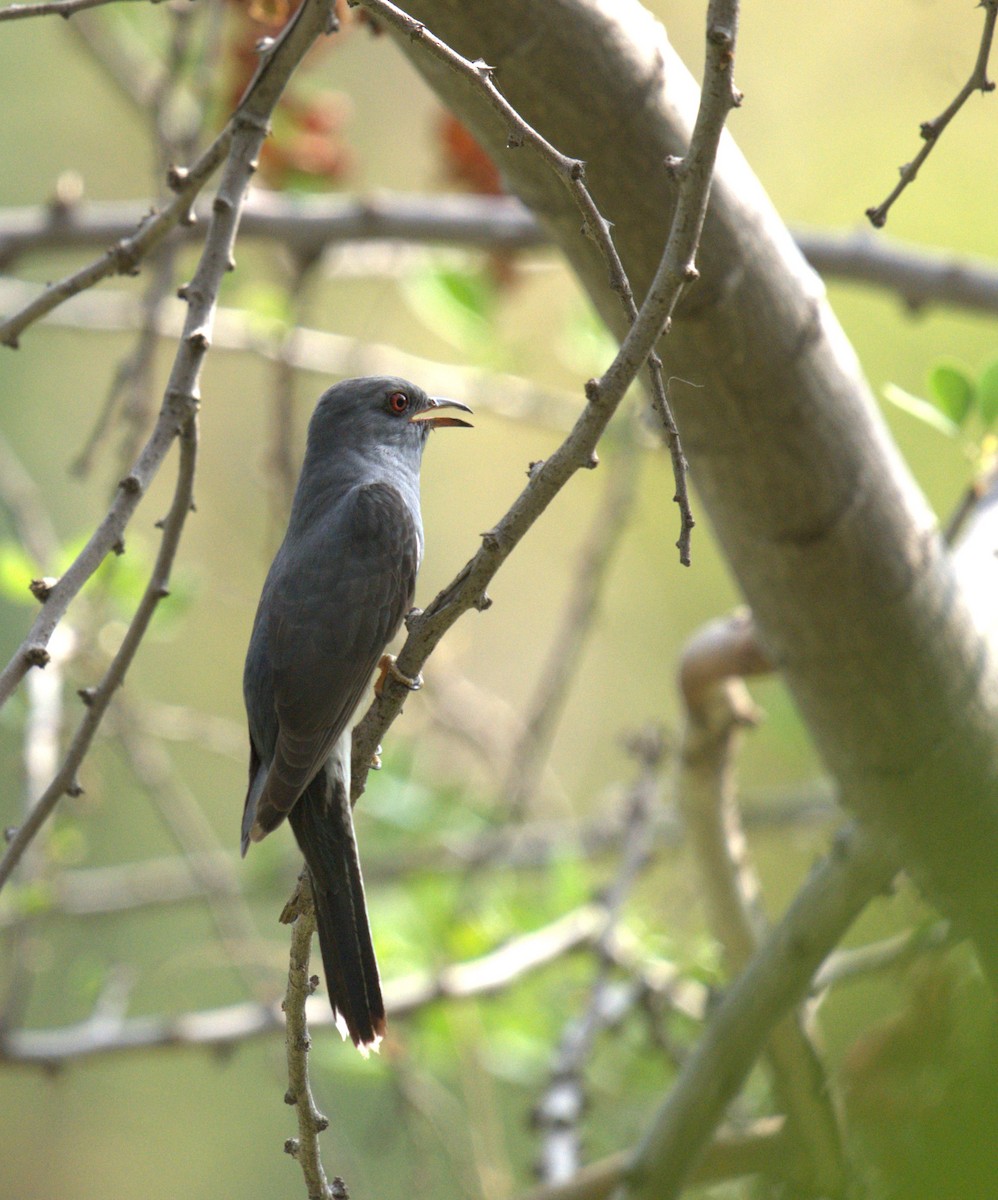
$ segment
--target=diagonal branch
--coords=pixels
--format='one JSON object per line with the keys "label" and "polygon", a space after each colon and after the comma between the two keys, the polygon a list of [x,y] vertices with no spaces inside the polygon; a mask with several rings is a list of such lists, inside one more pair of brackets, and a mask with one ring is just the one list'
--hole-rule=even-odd
{"label": "diagonal branch", "polygon": [[[708,70],[698,122],[690,146],[688,173],[696,177],[697,186],[680,191],[679,205],[672,219],[669,238],[691,221],[687,258],[673,262],[667,248],[663,260],[676,275],[674,293],[659,316],[660,324],[628,380],[628,385],[642,366],[647,365],[654,409],[661,420],[672,462],[681,526],[678,547],[682,564],[690,565],[690,538],[694,523],[689,503],[686,479],[687,466],[662,375],[662,365],[653,347],[667,323],[684,285],[697,277],[693,264],[709,192],[717,143],[728,111],[741,100],[731,85],[730,72],[733,59],[729,56],[721,87],[714,88],[714,73]],[[585,182],[585,162],[562,153],[521,117],[495,84],[494,69],[481,60],[473,62],[463,57],[426,28],[387,0],[362,0],[364,7],[407,38],[422,43],[434,57],[478,87],[488,103],[509,126],[508,149],[513,150],[529,146],[541,156],[568,191],[582,216],[584,233],[594,241],[608,269],[610,286],[619,298],[632,329],[641,322],[631,285],[611,235],[611,224],[600,212]],[[682,211],[685,197],[689,212]]]}
{"label": "diagonal branch", "polygon": [[898,867],[894,851],[878,836],[861,827],[852,827],[839,836],[831,854],[814,869],[789,908],[721,1002],[640,1145],[627,1172],[619,1200],[676,1200],[699,1156],[729,1103],[733,1100],[779,1019],[805,996],[816,969],[872,898],[887,888]]}
{"label": "diagonal branch", "polygon": [[162,541],[150,582],[119,650],[98,687],[85,696],[89,707],[58,773],[21,827],[16,831],[0,863],[0,888],[63,794],[78,790],[77,771],[114,692],[120,685],[158,603],[166,593],[169,573],[192,497],[200,371],[210,345],[218,291],[225,273],[233,267],[233,250],[241,210],[272,111],[290,75],[315,40],[328,29],[333,18],[330,0],[305,0],[283,33],[266,51],[257,74],[223,136],[215,141],[230,150],[213,206],[212,221],[195,275],[182,291],[188,302],[187,316],[157,423],[131,472],[122,480],[110,509],[65,575],[47,593],[40,615],[0,677],[0,704],[4,703],[28,669],[47,662],[46,643],[74,597],[112,549],[123,549],[123,530],[176,437],[181,439],[181,454],[174,503],[164,525]]}
{"label": "diagonal branch", "polygon": [[[629,386],[652,354],[686,283],[696,275],[693,264],[703,224],[717,148],[727,115],[738,99],[731,83],[737,11],[735,0],[712,0],[709,10],[704,92],[689,150],[677,172],[679,180],[676,210],[654,280],[615,358],[599,380],[590,380],[586,387],[587,403],[568,436],[547,460],[533,465],[526,487],[498,523],[484,535],[482,547],[425,611],[412,616],[406,625],[410,633],[398,657],[399,671],[415,679],[440,639],[467,610],[488,608],[487,586],[518,543],[578,469],[597,466],[596,447]],[[362,794],[370,764],[381,737],[400,712],[409,690],[391,677],[354,731],[353,798]],[[371,11],[396,10],[382,0],[370,0]],[[481,74],[473,65],[456,55],[465,69]],[[422,40],[431,36],[417,23],[405,20],[418,27]]]}
{"label": "diagonal branch", "polygon": [[995,90],[995,83],[988,79],[987,71],[998,13],[998,0],[980,0],[979,6],[985,10],[984,25],[974,67],[968,79],[949,105],[936,118],[921,123],[920,132],[924,144],[914,158],[900,168],[900,180],[887,197],[878,205],[867,209],[865,214],[875,228],[884,227],[890,209],[903,192],[915,179],[919,170],[937,143],[944,130],[975,91],[986,93]]}
{"label": "diagonal branch", "polygon": [[[92,1018],[68,1027],[37,1030],[0,1029],[0,1061],[55,1069],[77,1059],[138,1050],[196,1047],[218,1049],[272,1033],[284,1026],[279,1005],[246,1002],[214,1009],[171,1016],[118,1017],[113,1021]],[[571,911],[547,925],[516,938],[477,959],[451,964],[436,972],[416,972],[387,982],[384,988],[386,1008],[394,1021],[439,1001],[493,995],[564,956],[597,943],[607,927],[608,917],[605,906],[591,903]],[[333,1028],[336,1020],[325,998],[317,997],[307,1003],[307,1019],[312,1028]]]}

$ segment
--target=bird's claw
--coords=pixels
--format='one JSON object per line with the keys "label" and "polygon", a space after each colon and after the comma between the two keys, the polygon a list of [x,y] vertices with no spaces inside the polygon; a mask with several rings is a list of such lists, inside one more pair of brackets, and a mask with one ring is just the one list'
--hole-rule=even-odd
{"label": "bird's claw", "polygon": [[385,653],[379,663],[379,675],[374,686],[375,695],[381,698],[386,678],[390,675],[410,691],[419,691],[423,685],[423,678],[420,673],[414,678],[410,678],[398,669],[395,656]]}

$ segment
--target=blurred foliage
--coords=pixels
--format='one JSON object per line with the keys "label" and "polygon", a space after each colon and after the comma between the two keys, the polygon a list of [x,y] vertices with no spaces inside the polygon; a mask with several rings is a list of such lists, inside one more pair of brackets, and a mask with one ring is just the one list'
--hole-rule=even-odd
{"label": "blurred foliage", "polygon": [[[277,372],[255,356],[214,351],[205,374],[199,497],[167,599],[83,772],[84,795],[64,802],[18,884],[5,892],[0,1014],[11,1027],[66,1027],[124,1003],[130,1016],[173,1014],[282,993],[288,938],[276,919],[299,865],[289,836],[277,834],[239,863],[235,844],[246,776],[239,674],[256,598],[273,540],[270,460]],[[584,834],[623,811],[633,768],[622,737],[649,722],[678,724],[672,668],[689,633],[738,600],[704,520],[697,523],[691,572],[675,563],[670,471],[660,454],[643,450],[641,503],[622,541],[528,821],[545,852],[533,865],[475,852],[506,826],[494,760],[469,729],[451,729],[432,702],[456,677],[496,700],[491,733],[509,748],[562,614],[606,472],[582,473],[501,572],[489,613],[466,617],[435,655],[425,696],[412,696],[359,809],[358,824],[378,951],[387,980],[477,957],[584,904],[614,880],[615,854],[584,849]],[[586,1005],[599,963],[581,951],[523,978],[496,997],[433,1005],[394,1025],[379,1061],[365,1062],[330,1033],[317,1034],[312,1061],[319,1101],[331,1118],[325,1165],[350,1181],[352,1196],[508,1196],[528,1185],[539,1145],[530,1114],[550,1076],[553,1049]],[[165,1050],[79,1062],[56,1075],[0,1071],[2,1191],[21,1200],[100,1196],[302,1196],[301,1178],[281,1147],[291,1131],[281,1041],[271,1037],[230,1052]],[[978,26],[938,0],[811,6],[768,0],[744,8],[737,75],[748,102],[731,119],[734,135],[787,219],[848,228],[881,193],[916,140],[918,122],[944,106],[974,56]],[[159,190],[146,110],[98,62],[102,36],[147,81],[180,45],[181,83],[165,117],[174,132],[219,125],[256,67],[256,43],[288,16],[282,3],[111,7],[74,22],[17,21],[0,30],[7,121],[0,123],[1,204],[43,203],[65,171],[79,172],[89,197],[146,198]],[[511,257],[431,251],[364,273],[340,250],[292,296],[288,258],[269,247],[245,246],[223,297],[267,346],[279,345],[297,319],[348,337],[463,366],[513,371],[581,404],[583,381],[607,362],[611,345],[565,268],[548,252]],[[834,1077],[847,1099],[864,1165],[885,1194],[979,1200],[981,1180],[959,1181],[959,1128],[987,1138],[993,1033],[973,967],[958,952],[833,992],[820,1012]],[[260,161],[265,185],[297,190],[497,191],[499,175],[385,39],[347,23],[297,78]],[[0,429],[32,476],[62,546],[56,563],[34,564],[7,527],[0,543],[0,640],[5,656],[17,646],[36,603],[27,587],[42,569],[59,573],[87,538],[121,472],[110,447],[88,479],[66,471],[132,335],[38,327],[0,372]],[[994,322],[943,312],[912,316],[890,296],[832,284],[831,297],[871,379],[908,413],[885,413],[918,481],[945,516],[969,474],[962,447],[988,448],[998,412]],[[423,499],[428,548],[418,593],[423,603],[452,577],[520,488],[527,464],[550,453],[561,431],[484,411],[469,441],[441,439],[428,452]],[[601,1035],[589,1065],[583,1138],[588,1159],[634,1143],[700,1026],[649,1001]],[[889,221],[892,235],[998,258],[992,107],[964,111]],[[188,802],[205,812],[204,849],[228,851],[256,937],[221,948],[213,912],[201,900],[74,917],[61,913],[71,881],[83,886],[96,869],[176,859]],[[714,990],[724,982],[717,948],[705,929],[698,882],[672,840],[668,789],[661,842],[626,909],[622,935],[637,956]],[[169,468],[132,522],[125,555],[108,559],[70,614],[77,641],[59,662],[62,740],[80,715],[75,693],[99,677],[148,579]],[[753,813],[812,807],[821,769],[782,686],[771,680],[752,687],[770,717],[744,750],[739,778]],[[786,903],[835,824],[819,807],[813,820],[752,827],[751,842],[772,914]],[[0,716],[0,752],[7,769],[3,823],[15,824],[26,800],[24,740],[37,705],[23,690]],[[908,888],[864,913],[853,940],[883,937],[927,917]],[[651,4],[696,73],[702,57],[702,5]],[[299,450],[307,412],[327,378],[298,377],[284,427]],[[86,258],[65,253],[16,264],[23,279],[51,279]],[[159,393],[172,347],[164,341],[150,367],[149,394]],[[766,1079],[759,1071],[734,1117],[766,1103]],[[179,253],[177,280],[191,270],[193,254]],[[157,790],[148,760],[168,764]],[[114,283],[139,295],[146,279]]]}

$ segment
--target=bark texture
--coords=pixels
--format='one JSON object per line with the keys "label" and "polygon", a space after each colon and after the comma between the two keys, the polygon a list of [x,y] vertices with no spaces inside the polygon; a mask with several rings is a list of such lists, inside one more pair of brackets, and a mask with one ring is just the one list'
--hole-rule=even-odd
{"label": "bark texture", "polygon": [[[724,138],[699,259],[700,281],[688,291],[671,333],[660,345],[667,373],[701,385],[674,383],[670,393],[697,490],[767,645],[848,805],[896,839],[903,860],[934,902],[974,939],[993,984],[998,978],[998,679],[993,646],[977,624],[929,510],[888,435],[857,362],[813,275],[731,138]],[[662,160],[682,153],[697,110],[698,88],[656,21],[632,0],[409,0],[406,10],[468,57],[489,62],[506,97],[560,150],[585,160],[588,184],[606,217],[639,300],[653,275],[667,233],[673,190]],[[466,81],[432,59],[417,39],[402,47],[436,90],[490,149],[513,190],[544,220],[611,328],[621,332],[621,310],[565,188],[529,148],[507,149],[507,131]]]}

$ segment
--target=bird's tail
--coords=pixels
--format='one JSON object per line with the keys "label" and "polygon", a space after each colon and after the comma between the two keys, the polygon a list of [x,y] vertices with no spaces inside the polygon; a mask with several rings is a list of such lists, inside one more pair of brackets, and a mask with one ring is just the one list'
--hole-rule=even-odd
{"label": "bird's tail", "polygon": [[289,819],[311,875],[319,940],[329,998],[334,1012],[355,1044],[365,1055],[369,1047],[376,1048],[386,1029],[385,1010],[365,902],[365,898],[347,785],[331,771],[321,771],[291,810]]}

